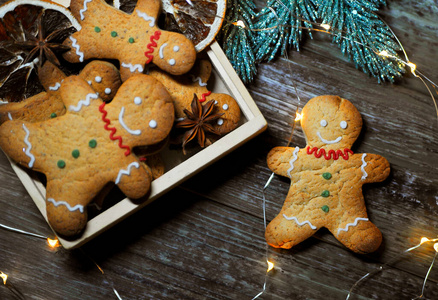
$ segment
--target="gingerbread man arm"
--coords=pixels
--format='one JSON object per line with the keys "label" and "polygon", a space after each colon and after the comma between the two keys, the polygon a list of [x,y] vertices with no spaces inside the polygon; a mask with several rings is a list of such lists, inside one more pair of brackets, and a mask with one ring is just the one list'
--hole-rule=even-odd
{"label": "gingerbread man arm", "polygon": [[300,150],[299,147],[291,148],[293,147],[277,147],[273,149],[268,153],[267,161],[268,167],[275,173],[282,176],[289,177],[294,173],[301,170],[301,164],[298,159]]}
{"label": "gingerbread man arm", "polygon": [[65,105],[68,112],[73,113],[85,115],[88,107],[93,106],[100,103],[101,101],[97,94],[88,84],[88,83],[78,76],[68,76],[64,81],[61,87],[60,91],[62,100]]}
{"label": "gingerbread man arm", "polygon": [[362,174],[362,182],[365,183],[380,182],[386,179],[389,175],[390,171],[390,167],[389,163],[386,158],[376,154],[372,154],[364,153],[361,158],[362,162],[361,168]]}

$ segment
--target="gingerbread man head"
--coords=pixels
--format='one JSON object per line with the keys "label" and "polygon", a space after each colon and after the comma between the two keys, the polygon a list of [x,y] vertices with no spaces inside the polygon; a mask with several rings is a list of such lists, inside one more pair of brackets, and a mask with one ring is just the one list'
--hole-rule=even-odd
{"label": "gingerbread man head", "polygon": [[81,25],[81,29],[65,40],[64,44],[72,49],[63,55],[69,62],[82,62],[91,58],[117,59],[120,63],[120,70],[123,81],[135,73],[143,73],[146,64],[153,63],[161,69],[171,74],[178,75],[185,73],[191,69],[196,59],[196,51],[193,43],[182,34],[160,30],[157,26],[157,20],[160,10],[161,0],[139,0],[132,14],[128,14],[109,5],[103,0],[72,0],[71,5],[72,12]]}
{"label": "gingerbread man head", "polygon": [[362,119],[359,112],[350,101],[341,98],[337,96],[320,96],[312,99],[304,106],[302,111],[303,117],[301,121],[301,125],[307,141],[307,145],[312,147],[323,148],[327,150],[334,150],[347,148],[350,149],[360,133],[362,126]]}

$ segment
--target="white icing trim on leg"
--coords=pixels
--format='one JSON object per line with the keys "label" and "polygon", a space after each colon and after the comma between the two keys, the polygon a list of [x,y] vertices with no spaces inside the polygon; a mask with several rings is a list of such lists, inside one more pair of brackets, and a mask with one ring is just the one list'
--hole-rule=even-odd
{"label": "white icing trim on leg", "polygon": [[358,222],[361,221],[369,221],[369,219],[368,218],[364,218],[358,217],[358,219],[357,217],[353,223],[349,223],[344,227],[346,228],[339,228],[337,234],[339,235],[340,232],[343,231],[347,232],[348,231],[350,226],[354,226],[353,227],[357,226]]}
{"label": "white icing trim on leg", "polygon": [[121,65],[121,66],[125,68],[130,68],[128,69],[132,72],[135,72],[137,69],[141,74],[143,71],[144,70],[142,65],[138,64],[133,65],[130,63],[127,64],[122,62]]}
{"label": "white icing trim on leg", "polygon": [[116,184],[120,183],[121,177],[124,175],[128,175],[128,177],[131,173],[132,166],[138,169],[140,166],[138,162],[132,162],[131,165],[130,163],[126,169],[121,169],[118,174],[117,179],[116,177],[115,184]]}
{"label": "white icing trim on leg", "polygon": [[303,224],[307,224],[312,228],[310,229],[316,230],[317,228],[316,226],[312,225],[310,221],[307,220],[300,223],[296,217],[289,217],[284,214],[283,213],[283,217],[287,220],[293,220],[300,226],[305,225]]}
{"label": "white icing trim on leg", "polygon": [[293,158],[289,161],[290,167],[287,171],[288,176],[291,177],[291,176],[290,172],[294,169],[294,165],[293,165],[296,160],[298,159],[297,154],[299,150],[299,147],[295,147],[294,151],[293,152]]}
{"label": "white icing trim on leg", "polygon": [[56,82],[56,84],[52,86],[49,87],[49,90],[52,91],[57,91],[61,86],[62,85],[58,82]]}
{"label": "white icing trim on leg", "polygon": [[52,198],[48,198],[47,201],[53,203],[54,206],[57,207],[61,205],[66,206],[66,207],[69,211],[73,212],[77,210],[79,210],[82,214],[84,211],[84,206],[79,204],[75,205],[74,207],[70,206],[70,204],[65,201],[57,201]]}

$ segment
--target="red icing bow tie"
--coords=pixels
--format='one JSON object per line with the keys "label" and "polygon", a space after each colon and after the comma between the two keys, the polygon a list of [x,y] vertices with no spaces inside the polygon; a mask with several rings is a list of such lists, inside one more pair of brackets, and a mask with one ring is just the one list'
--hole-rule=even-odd
{"label": "red icing bow tie", "polygon": [[347,148],[346,147],[343,151],[341,150],[329,150],[326,154],[326,150],[321,148],[320,150],[316,147],[311,148],[309,145],[307,148],[307,154],[312,155],[313,153],[316,158],[320,158],[322,155],[327,160],[333,159],[336,160],[340,157],[341,157],[345,160],[349,160],[349,154],[353,154],[353,151]]}

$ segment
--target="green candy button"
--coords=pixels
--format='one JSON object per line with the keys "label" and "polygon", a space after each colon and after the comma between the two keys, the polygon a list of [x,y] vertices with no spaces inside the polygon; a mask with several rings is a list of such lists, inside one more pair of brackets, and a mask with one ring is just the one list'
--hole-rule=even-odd
{"label": "green candy button", "polygon": [[95,32],[97,33],[101,32],[101,29],[100,28],[96,26],[94,29]]}
{"label": "green candy button", "polygon": [[324,190],[321,194],[322,197],[327,197],[331,194],[330,193],[328,190]]}
{"label": "green candy button", "polygon": [[128,40],[129,43],[134,43],[134,38],[130,37]]}
{"label": "green candy button", "polygon": [[116,31],[112,31],[111,34],[112,37],[117,37],[117,35],[118,35]]}
{"label": "green candy button", "polygon": [[97,141],[94,139],[93,139],[89,141],[89,147],[94,148],[97,146]]}
{"label": "green candy button", "polygon": [[72,156],[75,158],[78,158],[80,154],[79,150],[78,149],[74,149],[72,152]]}
{"label": "green candy button", "polygon": [[61,169],[65,167],[66,165],[65,161],[61,160],[58,160],[57,164],[58,168],[62,168]]}
{"label": "green candy button", "polygon": [[326,213],[330,212],[329,211],[329,207],[326,205],[325,205],[320,208]]}
{"label": "green candy button", "polygon": [[50,117],[52,118],[56,118],[57,116],[57,114],[55,113],[51,113]]}
{"label": "green candy button", "polygon": [[327,173],[323,173],[322,176],[324,179],[328,180],[332,178],[332,177],[331,173],[325,172]]}

